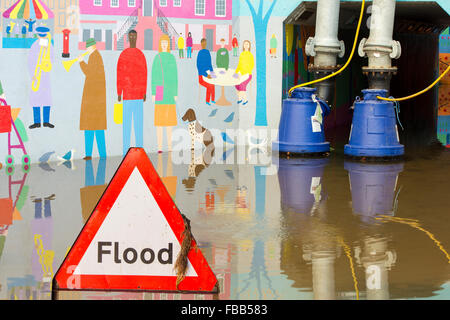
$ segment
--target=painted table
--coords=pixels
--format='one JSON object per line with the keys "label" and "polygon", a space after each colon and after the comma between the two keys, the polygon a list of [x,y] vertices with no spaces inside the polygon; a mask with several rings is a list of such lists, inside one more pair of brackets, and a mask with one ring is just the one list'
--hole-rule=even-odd
{"label": "painted table", "polygon": [[225,98],[225,86],[235,86],[245,81],[249,78],[249,74],[241,76],[236,78],[233,76],[235,73],[235,69],[230,69],[226,70],[223,68],[217,68],[213,70],[217,78],[211,78],[203,77],[205,82],[218,86],[221,86],[221,94],[220,98],[216,100],[216,105],[221,106],[230,106],[233,104]]}

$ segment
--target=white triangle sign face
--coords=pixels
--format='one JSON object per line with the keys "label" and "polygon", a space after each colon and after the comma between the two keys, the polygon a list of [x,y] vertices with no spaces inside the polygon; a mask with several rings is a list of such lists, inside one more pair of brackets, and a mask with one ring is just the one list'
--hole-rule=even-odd
{"label": "white triangle sign face", "polygon": [[[124,274],[129,275],[176,276],[173,266],[181,247],[174,233],[165,219],[159,207],[137,168],[135,168],[104,221],[74,272],[75,274],[119,275]],[[186,276],[198,276],[189,261]],[[123,217],[124,210],[129,211],[126,221]]]}
{"label": "white triangle sign face", "polygon": [[183,219],[143,149],[133,147],[124,159],[59,270],[55,276],[56,289],[67,290],[130,290],[149,291],[153,290],[211,292],[217,281],[205,259],[193,240],[188,256],[186,278],[176,287],[177,276],[174,266],[181,248],[182,234],[185,228]]}

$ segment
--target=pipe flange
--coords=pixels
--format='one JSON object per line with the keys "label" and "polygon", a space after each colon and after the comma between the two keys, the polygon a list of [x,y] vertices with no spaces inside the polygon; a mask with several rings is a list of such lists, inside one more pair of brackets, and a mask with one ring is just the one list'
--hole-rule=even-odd
{"label": "pipe flange", "polygon": [[342,40],[340,40],[340,51],[338,55],[339,59],[340,58],[344,57],[346,51],[345,50],[345,42]]}
{"label": "pipe flange", "polygon": [[313,37],[309,37],[306,42],[305,47],[305,52],[307,56],[312,56],[313,58],[316,54],[315,49],[315,38]]}
{"label": "pipe flange", "polygon": [[331,66],[316,66],[313,64],[309,64],[308,68],[308,72],[313,73],[332,73],[335,71],[339,70],[341,67],[341,65]]}
{"label": "pipe flange", "polygon": [[358,53],[360,57],[366,57],[366,52],[364,51],[364,47],[367,40],[366,38],[363,38],[360,42],[358,49]]}
{"label": "pipe flange", "polygon": [[399,41],[393,40],[392,41],[392,52],[390,54],[390,58],[395,59],[399,59],[401,55],[401,45]]}
{"label": "pipe flange", "polygon": [[377,68],[365,66],[361,68],[363,69],[362,70],[363,74],[368,75],[369,73],[374,74],[379,74],[384,75],[382,74],[391,75],[396,75],[398,70],[398,68],[394,66],[395,67],[387,67],[381,68],[379,67]]}

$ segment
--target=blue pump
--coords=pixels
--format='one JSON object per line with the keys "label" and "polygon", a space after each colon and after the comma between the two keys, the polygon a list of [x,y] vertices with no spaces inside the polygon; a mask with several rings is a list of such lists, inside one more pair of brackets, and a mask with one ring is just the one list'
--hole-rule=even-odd
{"label": "blue pump", "polygon": [[291,97],[283,100],[282,110],[279,127],[278,140],[273,142],[272,149],[281,153],[285,153],[301,155],[311,155],[324,154],[330,152],[330,144],[325,139],[323,120],[331,111],[327,103],[316,96],[316,88],[301,87],[293,90]]}
{"label": "blue pump", "polygon": [[357,98],[354,104],[354,112],[349,142],[344,148],[344,154],[348,156],[357,157],[378,157],[382,158],[399,157],[404,155],[404,146],[399,143],[398,129],[396,123],[396,113],[392,102],[377,99],[377,96],[387,97],[387,90],[383,89],[367,89],[362,91],[364,95],[364,101]]}

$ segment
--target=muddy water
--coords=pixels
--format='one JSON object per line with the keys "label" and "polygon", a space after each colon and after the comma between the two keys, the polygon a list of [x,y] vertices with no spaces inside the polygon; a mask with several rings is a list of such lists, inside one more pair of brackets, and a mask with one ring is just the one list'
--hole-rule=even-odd
{"label": "muddy water", "polygon": [[[348,162],[338,152],[326,159],[279,159],[275,157],[268,163],[253,165],[249,155],[236,164],[238,150],[216,151],[211,165],[182,163],[181,158],[166,154],[149,156],[180,210],[190,219],[193,234],[220,283],[219,299],[450,299],[450,221],[449,216],[450,152],[424,150],[410,155],[402,162],[378,164]],[[118,157],[103,161],[98,160],[34,165],[26,175],[18,166],[12,176],[7,176],[4,169],[0,171],[0,205],[2,229],[0,239],[0,299],[50,299],[51,280],[120,162]],[[91,293],[72,295],[77,299],[209,299],[209,296],[184,296],[169,294]]]}

